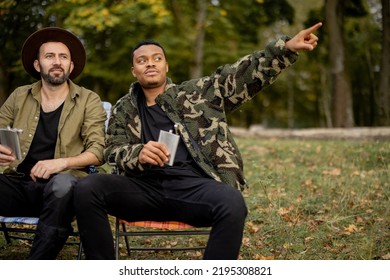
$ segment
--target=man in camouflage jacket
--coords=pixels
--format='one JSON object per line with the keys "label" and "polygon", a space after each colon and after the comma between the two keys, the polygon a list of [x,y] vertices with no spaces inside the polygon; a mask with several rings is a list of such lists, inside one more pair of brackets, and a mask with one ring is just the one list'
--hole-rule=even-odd
{"label": "man in camouflage jacket", "polygon": [[[171,82],[166,76],[168,65],[163,47],[154,41],[143,41],[134,48],[132,54],[132,73],[138,80],[130,86],[130,92],[119,100],[113,108],[106,136],[105,158],[108,162],[115,163],[120,172],[126,176],[108,175],[92,175],[81,182],[75,193],[77,217],[81,236],[87,258],[96,259],[109,259],[114,257],[111,235],[107,218],[100,222],[107,213],[129,221],[146,220],[177,220],[196,226],[212,226],[210,238],[204,254],[204,259],[237,259],[239,252],[247,210],[240,191],[246,186],[240,153],[228,127],[226,113],[234,110],[253,97],[262,89],[273,82],[282,71],[297,60],[297,51],[314,49],[318,39],[312,32],[321,27],[321,23],[302,31],[292,38],[285,36],[267,45],[264,51],[258,51],[244,57],[232,65],[221,66],[209,76],[184,82],[178,85]],[[167,165],[171,154],[166,145],[157,140],[160,130],[173,131],[180,136],[180,142],[173,165]]]}

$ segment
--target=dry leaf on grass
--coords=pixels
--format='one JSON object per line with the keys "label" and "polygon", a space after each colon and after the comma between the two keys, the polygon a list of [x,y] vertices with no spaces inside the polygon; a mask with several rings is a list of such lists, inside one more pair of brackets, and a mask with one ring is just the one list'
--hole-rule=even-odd
{"label": "dry leaf on grass", "polygon": [[339,168],[334,168],[333,170],[327,171],[327,170],[322,172],[322,174],[326,175],[337,176],[341,175],[341,169]]}
{"label": "dry leaf on grass", "polygon": [[254,233],[258,232],[258,231],[260,227],[259,225],[255,225],[252,221],[250,221],[246,223],[246,230],[250,233]]}
{"label": "dry leaf on grass", "polygon": [[344,235],[350,235],[354,233],[357,233],[362,231],[363,227],[361,227],[359,228],[352,224],[351,223],[348,227],[344,228],[342,232],[339,234]]}
{"label": "dry leaf on grass", "polygon": [[260,254],[255,254],[257,255],[254,255],[253,259],[256,260],[273,260],[276,258],[273,256],[264,256]]}
{"label": "dry leaf on grass", "polygon": [[390,253],[387,254],[382,256],[381,255],[381,259],[386,260],[390,260]]}

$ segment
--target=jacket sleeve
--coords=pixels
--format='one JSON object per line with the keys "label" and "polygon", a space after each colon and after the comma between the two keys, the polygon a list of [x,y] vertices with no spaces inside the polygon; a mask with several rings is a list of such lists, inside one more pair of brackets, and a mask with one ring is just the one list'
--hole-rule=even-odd
{"label": "jacket sleeve", "polygon": [[216,94],[220,94],[220,97],[224,99],[224,106],[226,111],[232,111],[236,109],[241,105],[252,98],[265,87],[273,83],[282,71],[293,64],[297,60],[298,54],[290,51],[285,47],[285,42],[289,40],[289,36],[284,36],[279,39],[269,43],[264,50],[255,52],[242,58],[232,65],[225,65],[220,67],[209,77]]}
{"label": "jacket sleeve", "polygon": [[127,95],[123,97],[113,106],[105,138],[105,146],[104,155],[106,162],[116,165],[118,169],[130,174],[135,174],[146,169],[148,167],[139,163],[138,156],[143,146],[140,139],[141,131],[141,123],[137,111],[130,101],[130,96]]}

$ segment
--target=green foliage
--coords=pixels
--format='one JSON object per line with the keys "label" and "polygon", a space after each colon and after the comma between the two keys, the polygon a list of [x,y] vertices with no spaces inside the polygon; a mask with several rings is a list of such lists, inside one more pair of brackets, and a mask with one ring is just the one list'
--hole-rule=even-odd
{"label": "green foliage", "polygon": [[259,26],[269,25],[277,21],[285,21],[291,23],[293,22],[294,14],[294,10],[287,0],[264,0],[260,1],[246,0],[241,1],[220,1],[221,11],[234,25],[236,32],[241,35],[240,40],[254,44],[258,43],[258,39],[257,35]]}
{"label": "green foliage", "polygon": [[345,9],[345,13],[347,16],[356,17],[362,17],[367,15],[368,13],[367,9],[363,0],[350,0],[346,1],[343,1],[344,9]]}
{"label": "green foliage", "polygon": [[32,80],[25,72],[21,64],[20,52],[24,41],[31,33],[32,30],[52,23],[51,19],[46,17],[45,9],[55,1],[53,0],[49,0],[44,2],[36,0],[7,0],[0,3],[0,57],[1,59],[0,66],[7,76],[7,84],[9,84],[8,90],[12,90],[18,85],[31,82]]}
{"label": "green foliage", "polygon": [[130,71],[130,53],[132,46],[149,34],[153,34],[162,30],[170,24],[170,17],[169,12],[165,9],[163,1],[159,0],[127,1],[114,1],[104,0],[100,1],[88,0],[69,0],[67,1],[61,1],[50,7],[50,10],[54,12],[60,12],[59,16],[62,20],[64,26],[72,30],[82,37],[88,51],[88,62],[79,82],[99,93],[103,99],[113,102],[126,93],[130,83],[132,81]]}
{"label": "green foliage", "polygon": [[[34,0],[7,0],[0,3],[0,81],[4,81],[0,90],[0,94],[8,94],[16,87],[34,81],[25,73],[20,60],[20,51],[24,40],[36,29],[47,26],[59,26],[69,29],[81,37],[87,49],[87,66],[76,82],[99,93],[102,98],[113,103],[120,97],[127,93],[130,84],[134,79],[131,74],[130,50],[138,41],[148,38],[155,39],[165,46],[170,67],[169,75],[177,84],[190,78],[190,68],[194,60],[194,49],[196,34],[197,1],[183,0],[57,0],[38,1]],[[283,34],[293,35],[302,28],[324,19],[323,1],[319,0],[304,1],[288,0],[228,0],[220,1],[202,0],[208,3],[205,31],[203,74],[208,75],[222,64],[233,63],[242,56],[259,49],[263,49],[268,41]],[[273,85],[265,90],[251,102],[245,105],[238,111],[229,116],[230,122],[235,125],[246,126],[256,123],[280,127],[298,127],[327,126],[324,105],[330,102],[327,98],[332,90],[330,83],[331,75],[327,69],[329,63],[326,26],[324,21],[325,26],[317,31],[320,38],[319,45],[315,51],[307,55],[302,53],[297,63]],[[378,15],[372,12],[379,1],[350,0],[343,2],[348,16],[345,26],[345,37],[348,53],[348,64],[351,74],[354,99],[354,112],[357,125],[366,126],[372,125],[372,115],[375,108],[372,101],[373,95],[376,90],[378,62],[380,58],[380,45],[381,27],[372,19],[377,19]]]}

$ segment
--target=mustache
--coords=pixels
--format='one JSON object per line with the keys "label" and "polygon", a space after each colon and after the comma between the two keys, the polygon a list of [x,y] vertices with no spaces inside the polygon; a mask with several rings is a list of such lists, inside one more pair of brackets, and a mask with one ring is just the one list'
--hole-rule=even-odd
{"label": "mustache", "polygon": [[61,67],[57,66],[56,66],[53,67],[48,70],[51,71],[60,70],[64,72],[66,71]]}
{"label": "mustache", "polygon": [[159,72],[159,70],[155,67],[151,67],[147,69],[145,69],[147,70],[143,72],[146,73],[147,73],[151,71],[155,71]]}

